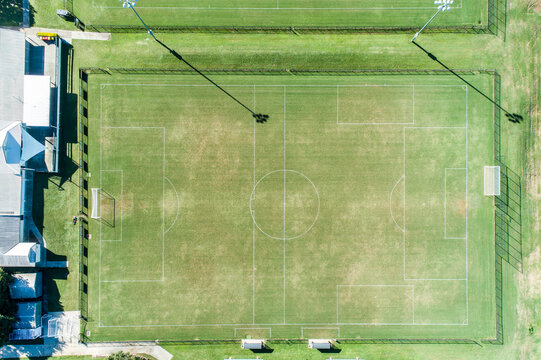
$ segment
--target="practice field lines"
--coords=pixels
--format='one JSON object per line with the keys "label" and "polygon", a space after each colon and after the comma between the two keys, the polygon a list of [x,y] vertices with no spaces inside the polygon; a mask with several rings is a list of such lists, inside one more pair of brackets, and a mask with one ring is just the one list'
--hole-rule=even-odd
{"label": "practice field lines", "polygon": [[[219,0],[185,0],[181,1],[167,0],[140,0],[137,4],[137,8],[153,10],[175,10],[175,9],[216,11],[223,10],[267,10],[276,11],[280,10],[284,11],[291,10],[318,10],[322,11],[335,10],[347,10],[351,11],[366,10],[417,10],[434,9],[433,2],[426,0],[417,0],[413,1],[401,0],[383,0],[379,1],[369,0],[231,0],[227,1]],[[92,0],[92,8],[122,8],[121,4],[114,0]],[[462,0],[458,0],[452,7],[454,9],[462,9]]]}
{"label": "practice field lines", "polygon": [[[468,123],[468,89],[446,78],[387,77],[333,78],[237,77],[224,77],[222,84],[240,100],[269,115],[272,120],[263,125],[239,115],[235,104],[217,95],[214,88],[185,75],[159,84],[149,78],[105,78],[96,90],[102,92],[100,126],[95,128],[94,141],[101,149],[91,161],[95,174],[89,186],[102,189],[102,222],[93,221],[93,233],[100,232],[96,283],[99,293],[94,304],[97,334],[112,334],[125,328],[151,337],[153,327],[178,336],[229,337],[350,337],[358,330],[385,337],[383,327],[406,334],[408,328],[418,336],[462,336],[461,332],[480,334],[479,298],[486,295],[480,283],[488,274],[478,272],[478,240],[486,235],[467,223],[479,224],[487,218],[479,215],[483,165],[493,158],[482,141],[490,133],[478,111]],[[134,299],[144,296],[145,308]],[[473,251],[472,261],[468,264],[468,249]],[[468,237],[475,239],[469,249]],[[476,138],[468,143],[468,133]],[[471,185],[475,195],[468,196]],[[475,271],[470,277],[468,267]]]}

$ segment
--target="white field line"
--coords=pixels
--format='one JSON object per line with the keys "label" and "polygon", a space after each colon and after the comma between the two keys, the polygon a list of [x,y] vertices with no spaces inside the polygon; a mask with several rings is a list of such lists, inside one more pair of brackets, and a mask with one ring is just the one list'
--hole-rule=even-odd
{"label": "white field line", "polygon": [[405,173],[406,165],[406,150],[405,127],[403,127],[403,176],[402,176],[404,183],[403,188],[404,186],[403,197],[403,230],[404,228],[403,235],[403,280],[406,280],[406,223],[406,171]]}
{"label": "white field line", "polygon": [[465,266],[466,272],[466,324],[470,323],[469,322],[469,305],[468,288],[469,284],[468,277],[468,157],[469,153],[468,144],[468,85],[465,89],[466,93],[465,105],[466,129],[465,128],[466,136],[466,206],[465,210],[466,216],[466,238],[465,242],[466,252]]}
{"label": "white field line", "polygon": [[337,94],[336,97],[336,123],[339,124],[340,124],[339,117],[339,86],[341,85],[336,85]]}
{"label": "white field line", "polygon": [[234,337],[237,337],[237,330],[268,330],[269,332],[269,337],[267,338],[272,338],[272,328],[262,327],[244,327],[240,328],[234,328]]}
{"label": "white field line", "polygon": [[284,200],[283,209],[283,323],[286,324],[286,170],[286,124],[286,87],[284,87],[283,100],[283,170],[283,202]]}
{"label": "white field line", "polygon": [[[411,284],[401,284],[397,285],[387,284],[341,284],[336,286],[337,310],[337,324],[352,324],[350,323],[340,323],[339,320],[339,288],[342,287],[403,287],[407,287],[411,288],[412,294],[412,323],[393,323],[391,324],[412,325],[417,325],[414,320],[415,316],[414,315],[414,304],[413,302],[414,298],[414,294],[413,290],[415,285]],[[381,325],[384,323],[362,323],[365,325]]]}
{"label": "white field line", "polygon": [[340,338],[340,328],[338,327],[301,327],[301,339],[304,339],[304,329],[311,330],[337,330],[337,338]]}
{"label": "white field line", "polygon": [[[107,242],[122,242],[123,240],[123,220],[122,205],[122,201],[119,201],[120,215],[120,240],[109,240],[101,239],[101,235],[100,236],[100,241]],[[123,178],[124,178],[123,174],[123,170],[99,170],[102,172],[120,172],[121,174],[121,187],[120,198],[122,198],[123,192]],[[101,172],[100,174],[100,180],[101,178]],[[101,230],[100,233],[101,234]]]}
{"label": "white field line", "polygon": [[[129,325],[101,325],[101,282],[109,282],[107,281],[101,281],[101,242],[100,240],[99,277],[99,287],[98,296],[100,300],[98,306],[99,309],[98,320],[99,327],[121,328],[142,327],[199,327],[222,326],[249,326],[254,324],[229,324],[225,323],[219,324],[155,324]],[[257,325],[270,326],[286,325],[289,326],[339,325],[394,326],[400,326],[404,323],[339,323],[338,321],[335,323],[287,323],[283,323],[262,323]],[[100,125],[102,122],[102,94],[101,90],[106,86],[114,86],[118,85],[131,86],[205,86],[209,87],[213,85],[185,84],[102,84],[100,91]],[[468,320],[466,323],[413,323],[407,325],[426,326],[462,326],[467,325]],[[403,241],[404,271],[404,280],[423,281],[462,280],[468,279],[405,279],[405,231],[404,229]],[[273,87],[280,86],[284,87],[284,104],[285,102],[285,90],[288,86],[297,87],[333,87],[333,85],[257,85],[263,87]],[[405,132],[406,126],[403,129],[403,167],[404,189],[405,187]],[[165,128],[161,127],[110,127],[100,126],[100,136],[101,136],[101,128],[146,128],[162,128],[164,131],[164,160],[165,158]],[[450,87],[459,86],[461,85],[418,85],[416,86]],[[467,132],[467,123],[465,127],[411,127],[414,128],[466,128]],[[254,180],[255,178],[255,126],[254,128]],[[405,190],[404,193],[404,206],[403,213],[405,230]],[[364,85],[346,85],[349,86],[383,86],[366,84]],[[227,85],[243,87],[248,86],[253,86],[255,92],[255,85]],[[100,143],[100,168],[102,161],[102,152]],[[284,138],[285,136],[285,104],[284,106]],[[338,315],[338,292],[337,294],[337,317]],[[382,85],[385,86],[404,86],[402,85]],[[466,295],[467,305],[468,303],[468,295]],[[375,286],[373,285],[359,285],[362,286]],[[285,319],[285,306],[284,308],[284,321]],[[466,286],[466,293],[469,291]],[[336,285],[339,286],[348,286],[346,285]],[[284,152],[284,161],[285,159],[285,150]],[[162,251],[162,260],[164,255]],[[284,253],[284,262],[285,260],[285,251]]]}
{"label": "white field line", "polygon": [[415,323],[415,303],[414,299],[415,299],[414,287],[415,289],[414,284],[411,288],[411,299],[412,305],[411,303],[412,309],[412,323]]}
{"label": "white field line", "polygon": [[412,86],[412,123],[415,124],[415,86],[414,84],[410,85]]}
{"label": "white field line", "polygon": [[[102,269],[101,265],[102,261],[101,260],[102,249],[101,232],[102,232],[101,225],[101,221],[99,227],[99,256],[98,279],[98,327],[101,326],[101,275]],[[102,143],[101,139],[103,138],[102,123],[103,110],[102,112],[103,104],[103,93],[104,85],[100,85],[100,112],[99,116],[100,136],[99,146],[100,152],[100,188],[102,188],[102,173],[101,171],[103,167],[103,154]]]}
{"label": "white field line", "polygon": [[[404,6],[396,7],[392,6],[384,7],[286,7],[280,7],[280,1],[276,0],[276,5],[273,7],[266,7],[262,6],[258,7],[250,6],[252,7],[231,7],[225,6],[221,7],[217,6],[157,6],[146,6],[138,4],[137,8],[172,10],[176,9],[181,10],[194,10],[217,11],[226,10],[230,11],[247,10],[275,10],[273,11],[281,10],[285,11],[300,10],[336,10],[334,11],[343,10],[355,11],[372,10],[433,10],[435,7],[423,6]],[[121,9],[120,4],[113,6],[104,6],[96,4],[96,0],[92,0],[92,8],[105,9]],[[451,8],[457,10],[462,8],[462,0],[460,0],[460,4]],[[113,1],[110,1],[110,3],[117,4]],[[328,3],[332,4],[332,0]]]}
{"label": "white field line", "polygon": [[[255,223],[256,222],[252,221],[252,323],[256,324],[255,323],[255,270],[256,269],[255,264]],[[255,172],[256,168],[256,121],[253,117],[253,189],[256,185],[256,176]],[[253,91],[253,106],[255,112],[256,110],[256,87],[254,84]],[[255,214],[252,215],[255,217]],[[255,200],[255,193],[254,198]]]}
{"label": "white field line", "polygon": [[166,229],[164,233],[166,233],[170,231],[173,227],[175,225],[180,213],[180,198],[175,186],[174,185],[170,179],[166,177],[163,178],[168,181],[175,193],[175,195],[177,202],[177,209],[175,218],[172,224]]}
{"label": "white field line", "polygon": [[[402,326],[406,325],[411,326],[467,326],[467,323],[382,323],[357,323],[353,322],[351,323],[289,323],[285,324],[281,323],[262,323],[257,325],[266,326],[338,326]],[[147,327],[199,327],[234,326],[240,327],[254,325],[250,323],[210,323],[208,324],[148,324],[126,325],[102,325],[101,328],[124,328]]]}
{"label": "white field line", "polygon": [[[393,215],[392,206],[392,200],[394,191],[397,186],[404,178],[404,176],[403,176],[399,178],[399,179],[395,184],[392,189],[390,193],[389,201],[390,215],[393,220],[393,221],[398,228],[403,232],[406,230],[398,224]],[[402,205],[405,206],[405,204]]]}
{"label": "white field line", "polygon": [[[100,85],[103,87],[108,86],[135,86],[140,87],[144,86],[163,87],[214,87],[214,85],[208,84],[174,84],[152,83],[105,83]],[[255,85],[235,84],[224,84],[220,86],[227,87],[282,87],[317,87],[319,88],[324,87],[333,88],[338,85],[326,84],[259,84]],[[411,85],[395,84],[341,84],[342,87],[402,87],[409,86]],[[463,87],[463,85],[428,84],[415,84],[416,87]]]}

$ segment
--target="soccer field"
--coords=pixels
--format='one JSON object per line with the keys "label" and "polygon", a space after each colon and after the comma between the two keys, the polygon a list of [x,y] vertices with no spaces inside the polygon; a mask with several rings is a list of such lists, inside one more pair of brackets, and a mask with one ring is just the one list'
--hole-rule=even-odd
{"label": "soccer field", "polygon": [[[383,0],[379,1],[369,0],[214,0],[139,0],[136,4],[136,9],[150,26],[280,26],[285,27],[306,26],[397,27],[422,26],[436,10],[432,0]],[[74,0],[73,9],[86,25],[141,25],[130,9],[122,8],[122,3],[117,0],[94,0],[90,1]],[[480,0],[470,1],[456,0],[449,12],[434,21],[433,26],[479,26],[487,24],[488,8],[488,0]]]}
{"label": "soccer field", "polygon": [[[99,189],[89,200],[102,220],[90,220],[88,333],[91,340],[274,338],[484,338],[495,337],[494,198],[484,195],[484,165],[494,165],[492,105],[451,75],[382,75],[349,76],[213,75],[214,79],[244,103],[271,117],[266,124],[257,124],[248,112],[202,79],[193,75],[91,75],[88,83],[89,187]],[[467,79],[488,94],[493,94],[491,75],[466,75]]]}

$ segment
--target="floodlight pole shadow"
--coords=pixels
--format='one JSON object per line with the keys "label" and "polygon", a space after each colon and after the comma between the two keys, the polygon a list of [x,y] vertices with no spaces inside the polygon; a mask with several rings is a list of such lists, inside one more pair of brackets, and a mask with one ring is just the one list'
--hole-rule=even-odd
{"label": "floodlight pole shadow", "polygon": [[269,119],[269,115],[257,113],[243,103],[215,82],[192,65],[186,60],[177,52],[169,47],[161,41],[156,38],[153,32],[146,24],[134,8],[133,3],[129,0],[120,0],[124,2],[124,7],[128,7],[131,8],[146,29],[149,35],[158,43],[170,52],[170,53],[208,81],[240,105],[245,109],[250,112],[253,118],[259,123],[265,123]]}
{"label": "floodlight pole shadow", "polygon": [[505,109],[492,99],[486,95],[479,89],[466,80],[458,74],[443,63],[434,55],[425,49],[415,41],[420,34],[432,21],[440,12],[444,11],[449,10],[449,5],[453,3],[453,0],[436,0],[435,3],[437,4],[441,4],[436,12],[428,21],[413,37],[410,41],[412,43],[420,49],[431,59],[436,62],[449,72],[454,75],[496,106],[498,108],[505,113],[506,117],[513,123],[519,123],[523,119],[521,115],[515,113],[511,113]]}
{"label": "floodlight pole shadow", "polygon": [[511,113],[485,94],[479,89],[473,85],[453,70],[439,60],[436,56],[429,52],[416,42],[413,39],[411,42],[424,52],[429,58],[436,62],[440,65],[445,69],[458,78],[470,87],[492,103],[498,108],[503,111],[508,118],[512,119],[523,118],[518,114],[513,114]]}

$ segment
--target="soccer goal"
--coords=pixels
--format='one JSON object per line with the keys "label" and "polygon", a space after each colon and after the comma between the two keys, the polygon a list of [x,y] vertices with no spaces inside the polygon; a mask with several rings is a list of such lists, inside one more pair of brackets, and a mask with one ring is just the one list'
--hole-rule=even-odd
{"label": "soccer goal", "polygon": [[484,166],[484,196],[500,196],[500,166]]}
{"label": "soccer goal", "polygon": [[91,218],[96,219],[100,219],[99,202],[99,188],[92,188],[92,205]]}

